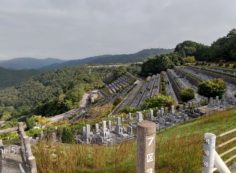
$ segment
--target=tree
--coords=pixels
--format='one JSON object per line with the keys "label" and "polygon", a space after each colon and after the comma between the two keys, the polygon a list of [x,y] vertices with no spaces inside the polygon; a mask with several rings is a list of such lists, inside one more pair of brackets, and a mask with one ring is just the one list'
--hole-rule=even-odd
{"label": "tree", "polygon": [[215,97],[217,96],[222,97],[222,96],[225,92],[226,91],[226,87],[225,83],[223,79],[212,79],[205,81],[200,84],[198,88],[198,93],[201,95],[208,97]]}
{"label": "tree", "polygon": [[189,88],[184,88],[186,89],[182,89],[180,94],[181,98],[182,101],[185,102],[186,102],[193,99],[194,97],[194,93],[193,89]]}
{"label": "tree", "polygon": [[205,57],[201,57],[206,55],[205,49],[206,51],[207,49],[209,47],[202,44],[196,42],[190,41],[189,40],[178,44],[176,47],[174,52],[181,54],[184,57],[190,56],[194,56],[198,59],[196,60],[201,60],[203,58],[207,58]]}
{"label": "tree", "polygon": [[142,108],[145,109],[157,107],[159,108],[164,107],[169,107],[174,104],[174,101],[171,96],[161,95],[163,94],[158,94],[146,100],[143,105]]}
{"label": "tree", "polygon": [[[147,76],[153,74],[159,73],[168,69],[169,68],[173,68],[178,62],[178,64],[182,63],[178,61],[179,57],[177,57],[177,54],[165,54],[167,55],[163,55],[157,56],[155,57],[150,59],[143,63],[141,73],[143,76]],[[176,61],[173,61],[174,60]]]}

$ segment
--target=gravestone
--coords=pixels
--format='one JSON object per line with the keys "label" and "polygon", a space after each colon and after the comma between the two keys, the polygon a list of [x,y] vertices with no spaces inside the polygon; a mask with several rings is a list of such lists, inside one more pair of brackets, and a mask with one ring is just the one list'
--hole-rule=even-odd
{"label": "gravestone", "polygon": [[171,113],[174,114],[175,114],[175,106],[173,105],[171,105]]}
{"label": "gravestone", "polygon": [[142,112],[137,112],[137,122],[139,122],[143,121],[143,116]]}

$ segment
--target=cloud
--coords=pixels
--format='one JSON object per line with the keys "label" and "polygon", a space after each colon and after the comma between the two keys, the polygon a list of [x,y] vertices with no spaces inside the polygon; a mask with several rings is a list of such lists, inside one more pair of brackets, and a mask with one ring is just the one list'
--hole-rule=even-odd
{"label": "cloud", "polygon": [[104,54],[111,54],[135,52],[144,48],[159,47],[172,48],[178,43],[184,40],[195,40],[207,44],[209,44],[217,38],[224,35],[235,26],[236,10],[235,12],[236,1],[232,0],[163,0],[117,0],[113,1],[109,0],[39,0],[35,1],[29,0],[0,0],[0,58],[3,59],[15,57],[29,56],[34,57],[54,57],[71,59]]}

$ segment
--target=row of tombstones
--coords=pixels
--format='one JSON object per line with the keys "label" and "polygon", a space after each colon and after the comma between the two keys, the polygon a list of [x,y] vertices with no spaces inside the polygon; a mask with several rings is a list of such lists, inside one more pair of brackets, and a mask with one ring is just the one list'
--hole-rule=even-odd
{"label": "row of tombstones", "polygon": [[236,105],[236,98],[234,96],[230,96],[230,97],[225,95],[224,94],[220,100],[219,96],[216,96],[215,100],[214,98],[209,98],[209,102],[208,107],[212,108],[216,108],[216,107],[220,108],[224,108],[229,106]]}
{"label": "row of tombstones", "polygon": [[[117,123],[112,123],[114,122],[110,120],[106,121],[105,120],[100,123],[96,123],[94,127],[92,129],[91,125],[87,124],[87,125],[83,127],[82,134],[81,136],[78,136],[77,141],[80,143],[91,143],[104,144],[115,143],[119,140],[132,138],[135,136],[134,129],[136,129],[137,123],[138,123],[144,120],[144,116],[142,112],[137,112],[135,117],[134,118],[130,112],[125,118],[121,117],[117,117],[116,122]],[[154,115],[154,110],[150,109],[146,118],[151,121],[156,121],[157,119]],[[159,116],[164,116],[168,111],[168,110],[162,107],[161,109],[157,111],[156,115]],[[170,113],[174,114],[176,111],[174,106],[171,106],[171,108]],[[127,122],[126,125],[125,124],[124,126],[125,122]]]}
{"label": "row of tombstones", "polygon": [[[116,143],[117,138],[123,139],[132,138],[136,135],[134,132],[138,123],[144,120],[144,115],[148,111],[136,112],[136,118],[132,117],[132,113],[127,114],[127,117],[123,118],[124,117],[118,117],[115,124],[112,120],[102,121],[100,124],[96,123],[94,129],[88,124],[83,127],[83,131],[82,135],[78,140],[79,143],[101,143],[105,144],[110,143]],[[181,105],[179,105],[178,112],[173,104],[170,109],[162,107],[161,109],[150,109],[145,117],[145,118],[149,120],[157,123],[157,128],[163,127],[184,121],[190,118],[195,118],[202,115],[197,108],[201,106],[201,103],[191,102]],[[223,101],[217,97],[214,100],[213,98],[207,99],[203,99],[202,102],[208,103],[208,106],[220,106]],[[126,120],[126,126],[123,125]]]}

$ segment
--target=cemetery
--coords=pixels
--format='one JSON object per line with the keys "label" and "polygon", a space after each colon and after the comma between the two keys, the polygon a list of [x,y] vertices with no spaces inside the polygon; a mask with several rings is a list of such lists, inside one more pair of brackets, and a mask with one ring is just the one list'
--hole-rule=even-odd
{"label": "cemetery", "polygon": [[[145,100],[160,92],[160,84],[161,78],[159,74],[147,77],[146,79],[138,79],[138,83],[136,80],[135,87],[125,94],[129,95],[118,105],[119,109],[115,111],[116,114],[110,114],[110,118],[106,120],[105,119],[95,124],[87,124],[82,129],[81,133],[76,136],[76,142],[84,144],[105,144],[109,145],[136,138],[137,124],[143,120],[148,120],[154,122],[157,128],[157,132],[177,124],[180,124],[189,120],[197,118],[204,115],[215,111],[224,110],[233,106],[236,105],[236,98],[231,96],[235,91],[235,85],[227,82],[227,90],[223,97],[209,98],[202,96],[197,93],[197,87],[202,81],[214,78],[214,76],[202,69],[197,67],[187,66],[182,67],[177,67],[174,69],[169,69],[165,72],[162,72],[164,82],[167,95],[171,95],[176,101],[176,105],[169,107],[153,108],[149,110],[144,110],[133,113],[129,113],[125,115],[117,116],[116,115],[122,109],[120,108],[128,105],[135,107],[139,107],[143,104]],[[181,101],[180,92],[184,88],[192,88],[195,93],[195,98],[186,103]],[[123,88],[127,79],[125,77],[121,77],[108,86],[113,93],[118,92],[119,88]],[[135,89],[135,93],[131,91]]]}
{"label": "cemetery", "polygon": [[[202,81],[214,78],[219,76],[221,77],[228,76],[222,74],[214,73],[214,69],[206,69],[196,66],[177,66],[173,69],[169,69],[158,74],[149,76],[145,78],[138,78],[129,73],[125,73],[110,83],[107,83],[103,89],[94,90],[97,92],[90,92],[97,97],[91,95],[90,98],[91,102],[85,107],[79,109],[75,109],[65,113],[48,118],[52,122],[58,122],[66,120],[73,124],[75,122],[83,118],[89,118],[89,111],[92,107],[101,106],[110,103],[114,103],[117,98],[121,98],[120,103],[114,107],[109,116],[93,124],[86,124],[76,135],[76,140],[78,143],[89,144],[110,144],[119,143],[126,140],[135,139],[136,133],[137,123],[143,120],[149,120],[155,123],[157,127],[157,131],[182,123],[190,119],[196,118],[213,111],[225,109],[236,105],[236,100],[234,96],[236,92],[234,81],[230,80],[226,80],[227,88],[225,93],[222,97],[208,98],[198,94],[198,86]],[[175,103],[171,106],[165,107],[154,107],[149,110],[142,110],[141,108],[146,100],[160,93],[164,87],[164,94],[172,97]],[[181,91],[186,88],[191,88],[194,92],[194,98],[186,102],[183,102],[180,95]],[[128,113],[124,115],[121,111],[128,106],[140,109],[135,113]]]}
{"label": "cemetery", "polygon": [[[104,105],[108,103],[114,103],[118,98],[122,98],[119,104],[115,106],[108,116],[89,123],[84,124],[79,130],[76,130],[72,137],[77,145],[82,144],[88,146],[95,144],[101,146],[113,146],[138,139],[139,128],[139,124],[147,121],[152,123],[155,128],[155,133],[161,133],[176,126],[197,120],[201,117],[209,115],[213,113],[230,109],[236,106],[236,99],[234,96],[236,92],[234,82],[226,75],[215,73],[215,69],[204,69],[200,67],[190,66],[179,66],[172,69],[168,69],[160,74],[152,75],[145,78],[135,77],[128,73],[119,77],[112,82],[105,85],[105,88],[95,90],[90,92],[89,98],[89,102],[85,107],[71,110],[68,112],[48,118],[51,123],[59,123],[67,120],[72,125],[79,120],[90,118],[89,110],[94,107]],[[206,80],[213,79],[219,76],[222,77],[226,76],[226,83],[227,87],[225,92],[222,97],[217,96],[208,98],[198,94],[198,88],[201,83]],[[45,126],[35,126],[34,128],[42,129],[40,136],[34,136],[30,138],[32,144],[36,144],[40,141],[46,141],[49,139],[55,143],[62,143],[63,141],[61,132],[56,128],[50,128],[50,130]],[[171,96],[174,101],[174,104],[164,107],[153,107],[146,110],[142,109],[142,105],[149,99],[161,92],[168,96]],[[194,92],[194,98],[188,101],[183,101],[180,95],[181,91],[187,88],[191,88]],[[127,106],[131,106],[137,108],[137,112],[131,112],[125,113],[121,111]]]}
{"label": "cemetery", "polygon": [[198,103],[194,102],[190,102],[187,104],[183,104],[179,105],[178,110],[173,104],[171,108],[165,107],[167,108],[162,107],[161,109],[156,108],[148,110],[144,110],[141,112],[131,113],[118,117],[112,116],[110,120],[104,120],[101,122],[92,125],[87,123],[83,128],[81,134],[78,134],[76,137],[77,142],[83,144],[108,144],[106,145],[114,144],[133,139],[136,137],[137,124],[142,121],[145,120],[151,121],[155,123],[157,132],[161,131],[169,127],[180,124],[199,117],[212,112],[217,111],[224,110],[233,106],[236,104],[236,102],[229,102],[224,98],[220,99],[219,97],[214,98],[210,98],[209,101],[205,98]]}
{"label": "cemetery", "polygon": [[236,173],[236,45],[235,11],[236,1],[172,1],[82,1],[28,1],[11,1],[3,0],[0,7],[1,30],[0,79],[0,173],[199,173]]}

